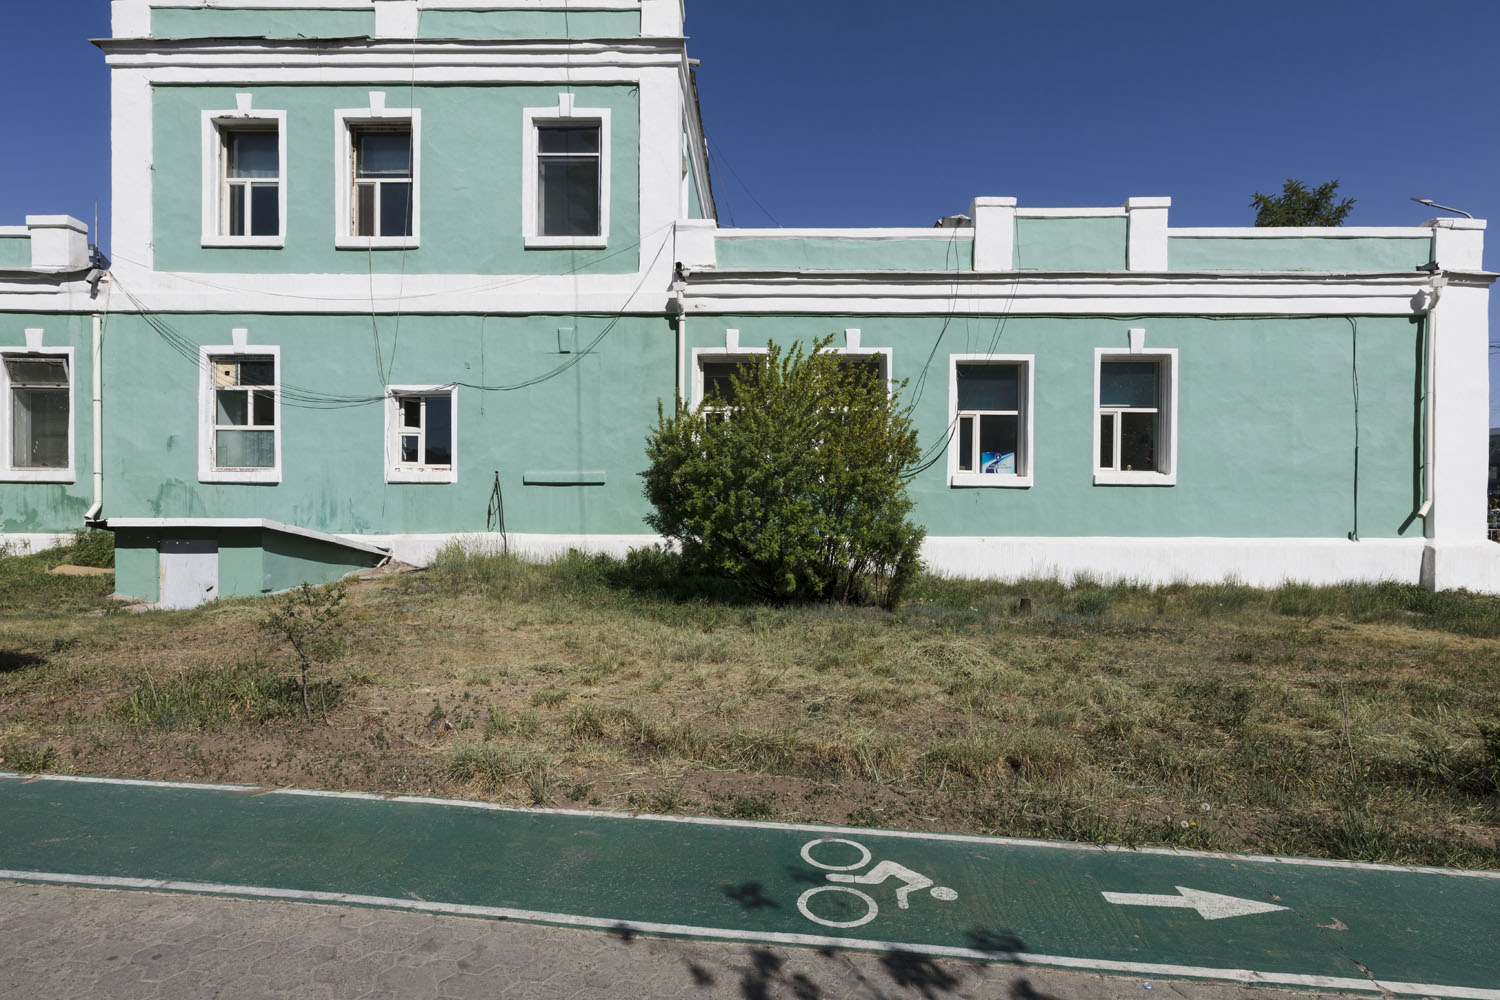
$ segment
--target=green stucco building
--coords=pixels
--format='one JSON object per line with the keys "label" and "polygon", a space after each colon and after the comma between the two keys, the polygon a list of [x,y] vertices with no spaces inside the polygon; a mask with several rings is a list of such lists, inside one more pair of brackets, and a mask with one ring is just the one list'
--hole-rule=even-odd
{"label": "green stucco building", "polygon": [[109,261],[91,257],[82,223],[45,215],[0,231],[0,358],[4,363],[0,528],[8,541],[36,545],[90,522],[116,532],[120,594],[172,606],[326,580],[389,556],[420,563],[453,537],[505,538],[519,551],[622,550],[651,543],[638,474],[657,403],[680,394],[694,403],[768,345],[828,336],[849,360],[876,364],[912,405],[926,458],[911,487],[934,569],[983,577],[1087,573],[1152,581],[1393,579],[1500,592],[1500,548],[1486,540],[1487,304],[1481,221],[1444,219],[1408,229],[1173,229],[1166,198],[1134,198],[1118,208],[1030,208],[989,196],[933,229],[742,230],[717,225],[681,0],[501,3],[447,0],[114,0],[114,38],[100,43],[113,73],[113,243]]}

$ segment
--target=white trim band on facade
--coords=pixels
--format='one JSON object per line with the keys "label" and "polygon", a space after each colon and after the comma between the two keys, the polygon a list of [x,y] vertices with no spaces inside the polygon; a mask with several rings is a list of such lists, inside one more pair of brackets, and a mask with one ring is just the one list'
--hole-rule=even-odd
{"label": "white trim band on facade", "polygon": [[389,550],[368,540],[327,533],[291,525],[268,519],[250,518],[149,518],[113,517],[105,521],[109,528],[146,529],[263,529],[296,536],[384,557],[391,555]]}

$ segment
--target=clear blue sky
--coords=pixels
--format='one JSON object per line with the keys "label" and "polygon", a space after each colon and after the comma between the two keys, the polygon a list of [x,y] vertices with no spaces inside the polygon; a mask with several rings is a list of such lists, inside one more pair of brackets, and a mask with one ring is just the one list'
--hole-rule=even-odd
{"label": "clear blue sky", "polygon": [[[722,222],[747,226],[922,226],[966,208],[974,195],[1015,195],[1023,205],[1118,205],[1131,195],[1170,195],[1174,226],[1250,225],[1250,194],[1276,191],[1287,176],[1313,184],[1336,177],[1356,203],[1349,225],[1416,225],[1434,213],[1407,199],[1421,195],[1500,223],[1500,134],[1492,96],[1500,91],[1500,1],[1440,0],[1421,6],[1394,0],[1147,0],[1057,0],[1023,3],[1012,0],[687,0],[691,53],[702,60],[700,82]],[[0,17],[0,119],[7,140],[0,149],[0,225],[20,224],[25,214],[66,212],[91,220],[96,200],[108,246],[108,79],[101,55],[86,39],[108,35],[108,0],[8,0]],[[1485,263],[1494,270],[1500,231],[1490,230]],[[1491,423],[1500,427],[1500,402],[1492,388]]]}

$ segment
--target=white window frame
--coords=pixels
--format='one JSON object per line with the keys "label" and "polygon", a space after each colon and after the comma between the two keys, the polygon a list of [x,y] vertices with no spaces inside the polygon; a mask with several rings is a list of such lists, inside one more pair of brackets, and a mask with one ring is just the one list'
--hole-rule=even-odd
{"label": "white window frame", "polygon": [[[284,248],[287,231],[289,194],[287,112],[256,109],[252,111],[226,110],[202,112],[202,246],[207,247]],[[258,128],[267,131],[274,129],[278,137],[279,230],[276,236],[230,236],[225,233],[224,216],[225,207],[223,194],[227,164],[225,159],[224,134],[238,129],[253,130]]]}
{"label": "white window frame", "polygon": [[[0,482],[69,483],[76,482],[77,450],[76,418],[77,378],[74,348],[8,347],[0,350],[0,396],[3,400],[3,413],[0,417],[0,434],[4,436],[0,451],[5,467],[0,472]],[[64,359],[68,376],[68,465],[64,468],[19,468],[14,465],[13,404],[11,396],[12,384],[9,371],[2,361],[27,358],[50,359]]]}
{"label": "white window frame", "polygon": [[[441,385],[387,385],[385,412],[385,462],[387,483],[456,483],[458,479],[459,413],[458,387],[453,384]],[[445,466],[433,466],[400,462],[400,401],[403,397],[447,395],[451,398],[451,463]]]}
{"label": "white window frame", "polygon": [[[574,108],[572,94],[559,94],[559,104],[551,108],[527,108],[523,110],[522,214],[524,246],[533,249],[597,249],[607,247],[610,233],[611,177],[611,110],[607,108]],[[540,236],[538,126],[558,124],[591,124],[599,127],[600,159],[600,233],[596,236]]]}
{"label": "white window frame", "polygon": [[[283,435],[284,431],[281,388],[282,364],[279,346],[232,345],[200,346],[199,353],[200,380],[199,433],[199,482],[212,483],[276,484],[282,481]],[[215,433],[216,425],[214,360],[236,357],[271,357],[274,367],[273,390],[274,422],[274,464],[267,468],[220,468],[215,465]]]}
{"label": "white window frame", "polygon": [[[414,249],[420,245],[421,213],[421,109],[369,107],[361,109],[341,109],[335,111],[335,196],[336,216],[335,247],[339,249]],[[404,124],[409,127],[412,147],[412,233],[408,236],[359,236],[353,234],[354,206],[354,135],[363,127],[386,128]]]}
{"label": "white window frame", "polygon": [[[1034,424],[1033,413],[1035,356],[1030,354],[951,354],[949,358],[949,408],[948,480],[950,487],[1028,488],[1034,485]],[[1019,366],[1022,370],[1018,385],[1018,451],[1015,474],[987,473],[959,470],[959,421],[957,368],[961,364],[990,364],[998,366]],[[978,432],[976,425],[975,438],[977,447]]]}
{"label": "white window frame", "polygon": [[[703,365],[704,361],[740,363],[766,357],[769,353],[767,348],[713,347],[692,349],[691,408],[696,410],[702,406],[704,401],[704,388]],[[888,347],[829,348],[821,352],[827,354],[870,358],[880,356],[884,367],[888,394],[894,388],[893,362],[893,349]]]}
{"label": "white window frame", "polygon": [[[1091,416],[1093,481],[1095,485],[1141,486],[1175,486],[1177,481],[1178,348],[1129,351],[1096,347],[1094,366],[1094,392]],[[1100,385],[1103,362],[1157,363],[1160,371],[1158,385],[1161,397],[1158,409],[1160,441],[1158,447],[1161,468],[1154,470],[1140,470],[1126,471],[1101,468],[1099,464],[1100,446],[1100,417],[1103,410],[1100,400]],[[1118,441],[1120,422],[1117,417],[1115,453],[1118,462],[1119,448]]]}

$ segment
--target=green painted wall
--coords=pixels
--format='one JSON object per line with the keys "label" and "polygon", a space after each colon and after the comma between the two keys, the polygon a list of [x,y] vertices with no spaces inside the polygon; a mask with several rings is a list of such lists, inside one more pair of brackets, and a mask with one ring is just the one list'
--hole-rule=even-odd
{"label": "green painted wall", "polygon": [[16,236],[14,237],[0,237],[0,269],[19,269],[31,267],[31,245],[29,236]]}
{"label": "green painted wall", "polygon": [[[633,86],[573,86],[578,108],[611,108],[611,239],[606,250],[526,250],[522,234],[522,121],[525,107],[556,107],[559,87],[487,86],[420,86],[411,91],[381,86],[392,108],[411,106],[422,110],[421,247],[413,250],[340,250],[335,248],[335,109],[368,107],[370,87],[225,87],[161,86],[154,89],[153,192],[155,267],[163,271],[272,273],[430,273],[499,274],[628,273],[638,270],[639,196],[639,94]],[[289,227],[283,249],[202,248],[202,111],[235,108],[235,92],[252,92],[255,108],[287,111]]]}
{"label": "green painted wall", "polygon": [[[655,417],[657,397],[671,398],[675,334],[663,317],[624,318],[589,355],[559,354],[557,328],[574,326],[580,346],[588,344],[614,317],[444,317],[411,315],[380,319],[380,350],[391,384],[513,385],[576,364],[524,390],[490,392],[459,386],[459,482],[455,484],[386,484],[384,460],[385,415],[382,403],[318,408],[283,397],[283,482],[278,485],[205,484],[198,481],[198,388],[196,356],[182,357],[142,320],[121,314],[111,320],[108,355],[112,381],[105,408],[106,515],[118,517],[259,517],[331,533],[414,533],[482,531],[488,527],[497,472],[507,529],[518,532],[641,533],[646,509],[636,474],[643,468],[645,430]],[[280,345],[283,381],[305,392],[382,397],[370,316],[166,316],[177,333],[196,344],[227,345],[232,328],[248,328],[250,345]],[[606,485],[525,485],[522,478],[531,471],[605,473]],[[143,432],[139,415],[152,413],[151,432]]]}
{"label": "green painted wall", "polygon": [[1119,217],[1052,218],[1016,218],[1015,267],[1019,270],[1102,271],[1127,269],[1128,220]]}
{"label": "green painted wall", "polygon": [[819,238],[798,239],[719,239],[716,244],[717,266],[723,269],[773,270],[972,271],[973,240],[954,238],[944,240],[918,239]]}
{"label": "green painted wall", "polygon": [[1248,270],[1375,271],[1410,271],[1431,260],[1431,242],[1430,238],[1398,237],[1188,237],[1171,236],[1168,242],[1168,268],[1174,271]]}
{"label": "green painted wall", "polygon": [[421,38],[452,39],[628,38],[641,35],[640,11],[578,11],[574,12],[531,10],[478,11],[429,10],[422,12],[419,31]]}
{"label": "green painted wall", "polygon": [[369,10],[244,10],[205,8],[164,8],[151,10],[151,35],[157,38],[258,37],[273,38],[340,38],[373,36],[375,31],[375,14],[372,6]]}
{"label": "green painted wall", "polygon": [[354,571],[376,565],[381,559],[373,555],[294,535],[266,530],[263,534],[263,575],[260,582],[262,591],[275,593],[299,586],[304,582],[315,584],[333,582]]}
{"label": "green painted wall", "polygon": [[25,349],[24,331],[29,328],[42,328],[44,347],[73,347],[74,457],[75,482],[69,483],[17,483],[4,481],[4,474],[0,471],[0,532],[29,533],[68,532],[82,528],[84,516],[92,502],[92,427],[91,384],[92,319],[90,315],[28,314],[0,313],[0,347]]}
{"label": "green painted wall", "polygon": [[[1002,324],[987,317],[775,317],[734,315],[690,318],[690,347],[723,347],[723,329],[738,328],[745,347],[802,340],[856,326],[866,347],[892,346],[894,378],[909,380],[903,397],[912,402],[924,452],[941,446],[948,423],[948,355],[987,352],[1035,355],[1035,486],[1029,489],[955,489],[948,486],[944,457],[912,482],[917,517],[933,535],[1343,537],[1354,528],[1354,409],[1350,323],[1343,319],[1055,318],[1012,316]],[[1363,538],[1421,535],[1421,522],[1408,523],[1419,500],[1419,326],[1401,318],[1361,318],[1359,325],[1360,444],[1358,529]],[[1126,349],[1129,327],[1146,328],[1148,346],[1180,349],[1178,483],[1175,487],[1097,487],[1092,484],[1093,372],[1095,347]]]}
{"label": "green painted wall", "polygon": [[161,538],[156,532],[133,530],[115,530],[115,594],[153,603],[160,599],[159,557],[158,545]]}

